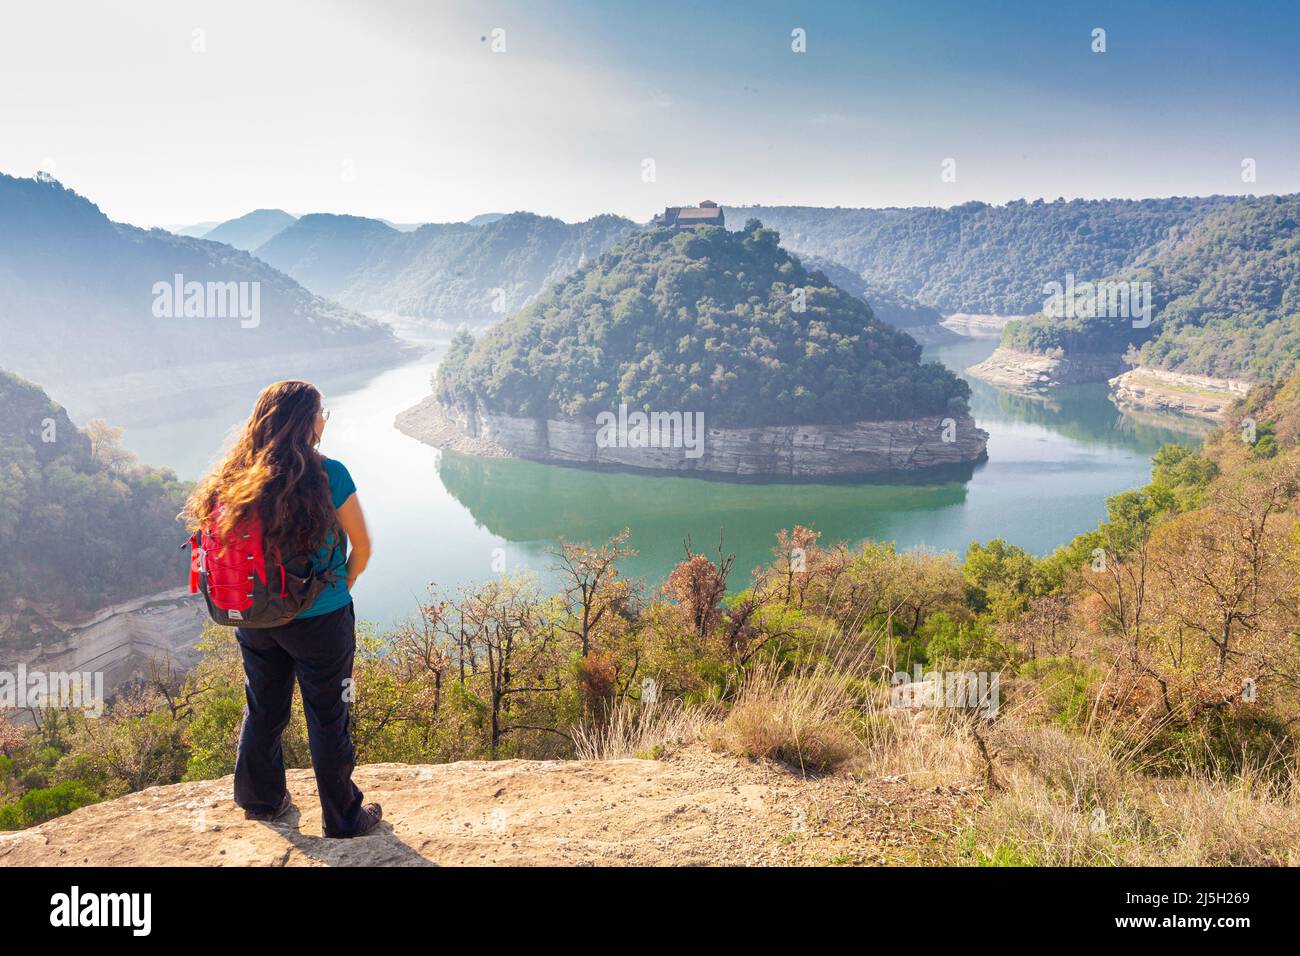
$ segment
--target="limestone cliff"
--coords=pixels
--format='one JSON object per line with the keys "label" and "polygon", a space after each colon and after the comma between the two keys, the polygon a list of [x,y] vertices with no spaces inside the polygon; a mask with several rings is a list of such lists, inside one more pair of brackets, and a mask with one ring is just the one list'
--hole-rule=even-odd
{"label": "limestone cliff", "polygon": [[478,408],[447,408],[432,396],[396,417],[396,426],[404,433],[433,446],[470,454],[527,459],[590,466],[608,466],[668,472],[734,476],[810,479],[911,471],[975,462],[985,455],[988,436],[967,414],[946,418],[934,416],[902,421],[868,421],[829,425],[760,426],[745,428],[706,428],[699,457],[690,457],[684,447],[602,447],[596,420],[584,418],[538,420],[513,417]]}
{"label": "limestone cliff", "polygon": [[171,666],[183,673],[198,660],[197,643],[209,619],[200,598],[182,588],[133,600],[100,610],[87,619],[70,624],[53,621],[30,608],[19,609],[8,623],[5,642],[0,645],[0,669],[10,670],[23,663],[28,670],[49,673],[95,672],[104,673],[104,690],[108,695],[133,678],[147,675],[155,662]]}
{"label": "limestone cliff", "polygon": [[1221,420],[1223,413],[1232,402],[1248,393],[1250,386],[1247,382],[1174,372],[1153,368],[1137,367],[1109,380],[1114,401],[1122,407],[1134,407],[1194,416],[1215,421]]}

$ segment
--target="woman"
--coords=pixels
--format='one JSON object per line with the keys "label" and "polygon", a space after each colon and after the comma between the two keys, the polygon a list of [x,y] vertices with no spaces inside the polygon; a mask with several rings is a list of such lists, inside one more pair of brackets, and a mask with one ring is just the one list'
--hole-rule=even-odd
{"label": "woman", "polygon": [[224,537],[243,520],[260,516],[264,541],[284,555],[310,555],[314,566],[324,571],[332,559],[337,579],[289,624],[271,628],[238,628],[236,634],[246,673],[246,703],[236,759],[234,797],[248,819],[270,822],[281,818],[290,809],[280,736],[289,721],[294,677],[301,688],[326,837],[352,838],[372,831],[382,818],[380,805],[362,803],[362,793],[351,780],[355,760],[349,725],[356,626],[350,590],[367,565],[372,548],[352,477],[342,463],[322,456],[317,449],[328,417],[317,388],[304,381],[281,381],[264,388],[241,435],[223,463],[198,485],[184,512],[190,527],[213,527]]}

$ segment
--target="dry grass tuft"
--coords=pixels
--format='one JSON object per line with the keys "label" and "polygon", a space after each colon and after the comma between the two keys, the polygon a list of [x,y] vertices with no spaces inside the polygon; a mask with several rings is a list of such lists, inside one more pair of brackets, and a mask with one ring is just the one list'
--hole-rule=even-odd
{"label": "dry grass tuft", "polygon": [[573,734],[577,758],[589,760],[609,760],[631,758],[657,759],[673,748],[696,742],[703,738],[705,726],[710,722],[710,716],[703,710],[683,707],[679,702],[649,704],[625,698],[614,707],[603,725],[580,725]]}
{"label": "dry grass tuft", "polygon": [[724,718],[709,728],[706,738],[714,749],[754,758],[777,759],[806,771],[823,772],[834,769],[853,757],[861,746],[844,721],[853,701],[852,681],[847,675],[818,667],[804,674],[782,675],[774,664],[760,663],[748,673],[733,705]]}

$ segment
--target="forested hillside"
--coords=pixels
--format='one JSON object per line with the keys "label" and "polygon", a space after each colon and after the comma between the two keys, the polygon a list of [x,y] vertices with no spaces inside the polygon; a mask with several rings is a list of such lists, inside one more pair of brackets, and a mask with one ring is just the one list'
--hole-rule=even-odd
{"label": "forested hillside", "polygon": [[1140,347],[1140,364],[1174,371],[1259,382],[1289,375],[1300,358],[1300,195],[1245,198],[1182,228],[1138,260],[1137,264],[1110,277],[1110,281],[1149,283],[1154,307],[1149,328],[1135,328],[1131,317],[1084,314],[1072,319],[1043,315],[1008,325],[1002,343],[1017,350],[1041,352],[1060,347],[1066,352],[1121,354],[1130,343]]}
{"label": "forested hillside", "polygon": [[625,403],[634,408],[706,412],[710,425],[801,424],[916,417],[964,410],[969,387],[938,363],[920,364],[920,348],[910,336],[878,321],[866,302],[836,287],[781,248],[777,232],[754,220],[738,233],[714,227],[684,233],[662,228],[641,232],[549,290],[533,304],[475,341],[459,336],[439,369],[436,392],[447,405],[482,403],[488,408],[518,416],[593,415]]}
{"label": "forested hillside", "polygon": [[5,638],[5,622],[20,600],[44,613],[76,614],[183,583],[187,559],[181,548],[186,533],[176,519],[186,488],[171,471],[142,466],[118,446],[116,430],[98,421],[79,431],[61,407],[49,399],[39,387],[0,370],[0,555],[0,641]]}
{"label": "forested hillside", "polygon": [[401,232],[375,219],[318,214],[305,216],[255,251],[257,256],[314,290],[347,306],[371,313],[387,313],[455,328],[463,323],[478,328],[500,320],[526,305],[547,286],[614,245],[636,228],[632,221],[606,214],[581,223],[569,224],[557,219],[521,212],[473,223],[427,224],[411,232]]}
{"label": "forested hillside", "polygon": [[1142,253],[1175,229],[1233,201],[1232,197],[1176,198],[1133,200],[1014,201],[1002,206],[973,202],[949,208],[929,207],[872,209],[771,206],[727,208],[727,214],[739,221],[754,215],[780,233],[791,251],[824,257],[859,273],[870,287],[913,299],[947,313],[958,312],[1028,315],[1043,309],[1045,282],[1064,282],[1068,272],[1081,281],[1107,276],[1132,264]]}
{"label": "forested hillside", "polygon": [[[222,359],[246,361],[335,346],[397,354],[399,345],[385,326],[312,294],[265,263],[227,245],[112,222],[91,202],[48,178],[18,179],[0,174],[0,366],[42,384],[66,402],[65,391],[100,378],[134,372],[167,372],[177,366]],[[248,319],[232,312],[219,318],[212,306],[214,292],[228,289],[248,307]],[[201,290],[193,300],[171,295],[179,274],[183,287],[196,282]],[[161,298],[155,288],[161,283],[167,291]]]}
{"label": "forested hillside", "polygon": [[922,304],[914,299],[869,285],[860,275],[843,265],[815,255],[800,255],[799,258],[808,270],[822,272],[831,284],[866,301],[877,319],[895,327],[904,329],[935,326],[942,321],[943,315],[939,310]]}

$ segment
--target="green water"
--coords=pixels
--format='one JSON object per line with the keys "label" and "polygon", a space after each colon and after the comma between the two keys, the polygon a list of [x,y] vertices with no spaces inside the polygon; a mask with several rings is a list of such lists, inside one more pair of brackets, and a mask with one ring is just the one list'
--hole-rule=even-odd
{"label": "green water", "polygon": [[[550,554],[558,538],[597,543],[628,527],[637,556],[625,563],[625,572],[657,584],[683,553],[688,535],[696,551],[716,552],[720,530],[726,551],[736,554],[736,582],[769,558],[777,530],[800,524],[823,531],[823,541],[873,538],[960,552],[971,541],[999,536],[1039,554],[1046,553],[1102,519],[1106,496],[1149,481],[1151,455],[1165,442],[1197,443],[1195,435],[1123,416],[1108,399],[1104,384],[1063,389],[1048,402],[1020,398],[973,381],[972,414],[990,436],[987,462],[957,474],[910,481],[821,484],[758,484],[587,470],[521,461],[484,459],[436,451],[400,434],[392,426],[393,416],[425,396],[436,356],[400,368],[321,384],[332,414],[322,449],[350,467],[375,540],[375,559],[355,592],[359,617],[387,624],[412,614],[431,583],[450,588],[505,572],[533,571],[550,584]],[[186,478],[201,474],[230,428],[247,413],[247,401],[202,417],[126,432],[127,444],[149,462],[173,467]],[[926,352],[961,373],[992,352],[995,341],[974,339]]]}

